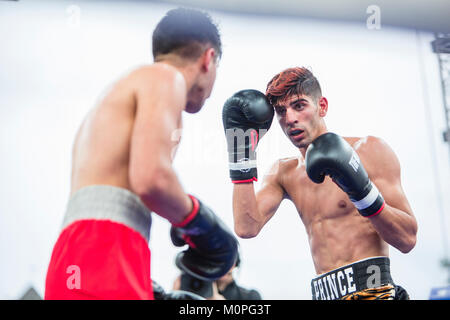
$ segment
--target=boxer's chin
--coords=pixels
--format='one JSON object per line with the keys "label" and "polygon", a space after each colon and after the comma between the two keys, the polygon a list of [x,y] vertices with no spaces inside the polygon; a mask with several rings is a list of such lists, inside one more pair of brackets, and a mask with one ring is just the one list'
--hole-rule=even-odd
{"label": "boxer's chin", "polygon": [[186,106],[185,111],[189,113],[196,113],[200,111],[203,105],[203,103],[196,103],[191,101],[186,104]]}

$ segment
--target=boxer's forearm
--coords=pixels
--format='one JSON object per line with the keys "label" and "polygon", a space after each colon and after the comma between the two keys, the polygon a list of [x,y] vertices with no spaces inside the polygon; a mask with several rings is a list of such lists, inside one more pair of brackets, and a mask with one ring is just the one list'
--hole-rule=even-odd
{"label": "boxer's forearm", "polygon": [[390,206],[386,204],[381,213],[373,217],[369,218],[371,222],[384,241],[404,253],[407,253],[413,249],[416,243],[417,223],[414,217],[405,212]]}
{"label": "boxer's forearm", "polygon": [[258,218],[258,210],[254,188],[253,183],[238,183],[234,184],[233,193],[233,206],[234,228],[237,235],[242,238],[250,238],[254,237],[259,233],[261,224]]}

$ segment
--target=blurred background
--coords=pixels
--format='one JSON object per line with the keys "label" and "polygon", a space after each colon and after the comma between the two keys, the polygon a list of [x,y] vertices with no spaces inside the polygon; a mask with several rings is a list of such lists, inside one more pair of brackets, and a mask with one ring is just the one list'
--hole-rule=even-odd
{"label": "blurred background", "polygon": [[[169,9],[185,6],[205,9],[219,25],[222,35],[223,53],[214,90],[202,111],[195,115],[184,115],[184,132],[174,165],[185,190],[204,200],[232,228],[232,185],[229,181],[225,140],[221,119],[223,102],[236,91],[247,88],[265,91],[266,83],[277,73],[292,66],[307,66],[315,73],[329,102],[328,129],[344,136],[376,136],[385,140],[394,150],[401,164],[403,187],[418,221],[419,228],[417,246],[407,255],[390,248],[392,278],[408,291],[412,299],[429,299],[432,295],[444,297],[449,284],[450,174],[449,114],[450,96],[448,40],[444,36],[450,32],[450,1],[305,1],[211,0],[171,1],[21,1],[0,1],[0,299],[36,298],[44,295],[45,276],[53,245],[58,237],[69,192],[72,146],[78,126],[106,89],[120,77],[138,66],[151,63],[151,35],[156,24]],[[241,286],[258,289],[264,299],[311,299],[310,281],[315,275],[306,233],[293,204],[286,200],[256,239],[240,240],[242,263],[236,280]],[[168,222],[154,214],[150,245],[152,253],[152,277],[168,291],[179,272],[173,262],[178,250],[170,243]],[[258,153],[258,169],[261,175],[279,158],[299,155],[274,121],[271,129],[261,142]]]}

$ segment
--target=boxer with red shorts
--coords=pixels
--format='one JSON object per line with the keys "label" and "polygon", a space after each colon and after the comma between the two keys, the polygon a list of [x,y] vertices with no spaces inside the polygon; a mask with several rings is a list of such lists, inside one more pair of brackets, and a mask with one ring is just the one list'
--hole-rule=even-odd
{"label": "boxer with red shorts", "polygon": [[154,63],[135,69],[115,83],[99,103],[87,116],[77,134],[73,150],[71,192],[61,231],[53,250],[46,277],[45,299],[154,299],[150,269],[151,253],[148,245],[151,223],[151,211],[166,219],[172,224],[171,235],[175,245],[188,245],[188,249],[177,254],[176,264],[185,271],[200,278],[214,280],[226,274],[237,258],[237,241],[233,234],[214,212],[194,196],[185,193],[172,167],[172,161],[178,142],[173,136],[180,136],[182,112],[195,113],[199,111],[210,94],[215,81],[217,65],[221,55],[221,41],[217,27],[206,13],[197,10],[180,8],[169,11],[156,27],[152,40]]}
{"label": "boxer with red shorts", "polygon": [[[317,276],[311,283],[313,299],[403,299],[409,297],[404,290],[395,284],[390,275],[389,245],[404,253],[411,251],[416,244],[417,223],[401,185],[399,161],[391,148],[378,137],[343,137],[328,131],[324,118],[328,110],[328,101],[323,95],[318,81],[309,69],[296,67],[287,69],[274,76],[267,86],[266,94],[255,90],[241,90],[225,102],[223,110],[223,122],[228,143],[230,178],[234,184],[233,188],[234,228],[239,237],[246,238],[255,237],[276,212],[283,199],[291,200],[305,227]],[[264,177],[259,191],[255,192],[253,183],[257,180],[256,147],[260,139],[270,127],[274,113],[286,137],[298,149],[298,155],[278,160]]]}

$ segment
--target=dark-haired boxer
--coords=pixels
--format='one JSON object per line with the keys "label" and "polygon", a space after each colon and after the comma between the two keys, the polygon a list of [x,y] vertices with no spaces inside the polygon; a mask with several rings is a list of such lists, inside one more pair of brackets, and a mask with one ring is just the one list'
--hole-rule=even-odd
{"label": "dark-haired boxer", "polygon": [[[327,99],[323,97],[319,83],[312,73],[304,68],[290,68],[278,74],[268,83],[266,94],[252,90],[245,90],[237,93],[226,102],[223,111],[223,121],[227,136],[231,178],[234,183],[233,199],[234,225],[236,233],[243,238],[255,237],[274,214],[284,198],[293,202],[307,231],[313,261],[318,276],[311,282],[313,299],[403,299],[409,297],[405,290],[395,284],[390,276],[389,253],[389,244],[404,253],[411,251],[416,242],[417,224],[401,185],[399,161],[390,147],[381,139],[371,136],[363,138],[351,137],[343,138],[328,131],[324,119],[328,109]],[[253,183],[257,178],[255,147],[262,135],[271,125],[273,108],[280,125],[287,137],[300,151],[299,156],[278,160],[264,178],[260,190],[255,194]],[[237,131],[246,132],[245,139],[236,139]]]}
{"label": "dark-haired boxer", "polygon": [[226,274],[235,262],[237,251],[237,240],[232,233],[214,213],[198,199],[184,191],[172,167],[172,160],[181,127],[182,112],[195,113],[199,111],[210,94],[215,81],[217,64],[221,54],[221,40],[216,26],[207,14],[197,10],[179,8],[169,11],[154,29],[152,47],[155,64],[139,67],[118,81],[98,105],[88,114],[77,135],[73,151],[71,193],[61,232],[53,250],[46,278],[45,299],[154,299],[150,269],[150,252],[148,244],[152,211],[166,219],[172,224],[172,239],[176,245],[188,244],[189,248],[177,255],[176,264],[185,271],[199,278],[214,280]]}

